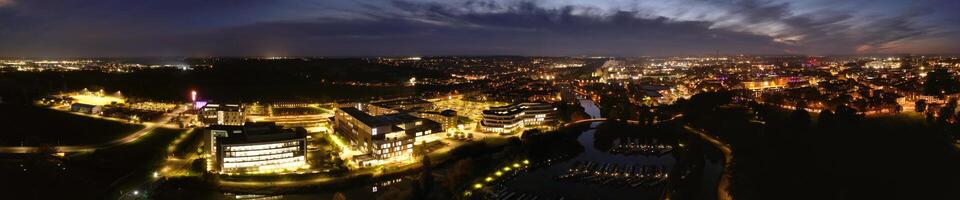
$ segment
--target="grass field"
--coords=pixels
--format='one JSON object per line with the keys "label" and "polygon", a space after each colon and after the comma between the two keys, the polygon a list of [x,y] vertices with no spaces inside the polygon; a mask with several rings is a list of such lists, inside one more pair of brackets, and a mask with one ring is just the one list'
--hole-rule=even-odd
{"label": "grass field", "polygon": [[141,125],[128,124],[112,121],[97,119],[45,108],[24,105],[0,104],[0,127],[4,127],[4,131],[0,131],[0,145],[13,146],[37,146],[42,144],[51,145],[72,145],[101,143],[120,138],[140,129]]}
{"label": "grass field", "polygon": [[181,134],[184,130],[158,128],[148,135],[135,142],[90,152],[70,154],[63,158],[57,158],[41,155],[27,155],[25,159],[0,163],[0,176],[4,179],[3,183],[17,183],[9,185],[0,186],[9,192],[4,192],[5,195],[24,198],[10,198],[14,199],[116,199],[119,195],[119,191],[129,192],[131,188],[152,177],[152,174],[165,159],[167,150],[171,142]]}

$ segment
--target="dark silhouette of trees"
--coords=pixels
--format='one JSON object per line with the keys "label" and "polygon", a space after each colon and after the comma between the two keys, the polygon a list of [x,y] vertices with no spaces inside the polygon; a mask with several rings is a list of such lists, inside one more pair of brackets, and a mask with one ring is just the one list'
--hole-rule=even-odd
{"label": "dark silhouette of trees", "polygon": [[937,122],[941,124],[947,124],[952,122],[954,118],[954,110],[956,110],[957,106],[957,100],[955,99],[950,99],[947,104],[942,107],[941,108],[938,113]]}
{"label": "dark silhouette of trees", "polygon": [[827,128],[835,126],[837,122],[837,118],[833,112],[827,109],[824,109],[819,113],[817,122],[819,127],[823,128]]}
{"label": "dark silhouette of trees", "polygon": [[789,120],[790,127],[800,130],[805,130],[810,127],[811,121],[811,117],[808,112],[802,107],[798,106],[791,114]]}
{"label": "dark silhouette of trees", "polygon": [[641,124],[648,125],[652,125],[656,119],[656,114],[652,107],[646,106],[640,106],[638,109],[638,120]]}
{"label": "dark silhouette of trees", "polygon": [[692,122],[703,121],[707,117],[711,116],[710,113],[720,106],[731,102],[732,93],[728,92],[712,92],[708,93],[700,93],[693,96],[687,101],[678,101],[678,103],[682,103],[681,106],[684,116]]}
{"label": "dark silhouette of trees", "polygon": [[207,171],[206,168],[206,160],[203,158],[198,158],[200,159],[195,159],[191,164],[191,170],[194,170],[192,171],[200,173],[204,173]]}
{"label": "dark silhouette of trees", "polygon": [[473,168],[474,164],[473,159],[467,158],[458,161],[454,164],[453,168],[448,171],[446,177],[446,182],[445,184],[446,188],[450,194],[459,194],[459,190],[461,186],[469,180],[473,175]]}
{"label": "dark silhouette of trees", "polygon": [[340,192],[337,192],[333,195],[332,200],[347,200],[347,199],[344,194]]}
{"label": "dark silhouette of trees", "polygon": [[917,112],[922,113],[922,112],[927,110],[927,100],[919,99],[921,100],[917,100],[916,106],[915,109]]}
{"label": "dark silhouette of trees", "polygon": [[923,86],[923,90],[924,94],[928,95],[937,96],[941,96],[945,94],[952,94],[960,91],[960,83],[945,69],[940,68],[928,73],[925,81]]}
{"label": "dark silhouette of trees", "polygon": [[836,115],[838,124],[850,124],[858,121],[863,117],[859,114],[858,114],[857,110],[851,107],[844,105],[839,105],[841,106],[837,106],[835,113]]}
{"label": "dark silhouette of trees", "polygon": [[429,156],[423,156],[421,162],[422,168],[418,182],[419,183],[416,187],[414,195],[417,197],[426,197],[427,194],[429,194],[434,185],[434,180],[432,168],[432,164],[431,160]]}

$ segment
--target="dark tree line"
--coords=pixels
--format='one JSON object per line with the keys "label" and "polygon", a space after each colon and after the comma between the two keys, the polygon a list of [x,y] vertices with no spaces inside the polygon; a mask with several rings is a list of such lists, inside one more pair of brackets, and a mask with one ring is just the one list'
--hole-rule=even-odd
{"label": "dark tree line", "polygon": [[804,109],[788,110],[748,103],[744,106],[732,104],[720,94],[704,94],[691,98],[685,111],[685,122],[706,130],[732,146],[734,158],[733,184],[730,189],[736,199],[958,199],[960,195],[954,188],[960,187],[960,172],[952,169],[960,166],[960,156],[948,137],[947,127],[940,125],[939,118],[931,122],[908,115],[884,115],[867,117],[858,113],[856,109],[842,105],[832,109],[821,110],[815,117]]}

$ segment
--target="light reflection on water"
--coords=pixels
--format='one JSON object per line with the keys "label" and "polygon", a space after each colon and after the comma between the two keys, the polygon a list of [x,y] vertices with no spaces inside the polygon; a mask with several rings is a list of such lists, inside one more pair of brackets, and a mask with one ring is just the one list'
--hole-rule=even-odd
{"label": "light reflection on water", "polygon": [[579,99],[579,104],[580,102],[581,107],[583,107],[585,112],[591,117],[589,118],[601,118],[600,110],[596,103],[589,99]]}
{"label": "light reflection on water", "polygon": [[546,197],[563,197],[578,199],[656,199],[660,197],[663,184],[647,188],[614,187],[609,185],[597,184],[590,184],[555,180],[554,178],[566,172],[578,161],[587,161],[616,164],[621,166],[634,164],[643,165],[661,166],[670,169],[677,162],[670,153],[662,156],[654,155],[632,155],[612,154],[598,149],[594,147],[596,127],[603,122],[593,122],[589,129],[583,131],[577,139],[578,143],[584,147],[584,151],[571,159],[557,163],[545,168],[536,169],[517,176],[506,183],[510,190]]}

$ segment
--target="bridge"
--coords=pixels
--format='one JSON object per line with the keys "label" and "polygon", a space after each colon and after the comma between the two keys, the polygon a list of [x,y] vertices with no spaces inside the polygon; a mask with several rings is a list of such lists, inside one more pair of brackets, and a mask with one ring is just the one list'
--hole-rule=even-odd
{"label": "bridge", "polygon": [[[605,118],[601,117],[599,118],[595,118],[583,119],[572,122],[567,123],[563,125],[565,127],[570,126],[576,124],[590,122],[603,122],[608,121],[608,118]],[[666,121],[671,121],[683,116],[683,114],[678,114],[666,120],[654,120],[653,123],[658,123]],[[629,124],[640,124],[640,121],[636,120],[626,120],[625,122]],[[623,122],[625,121],[621,121],[619,122]]]}

